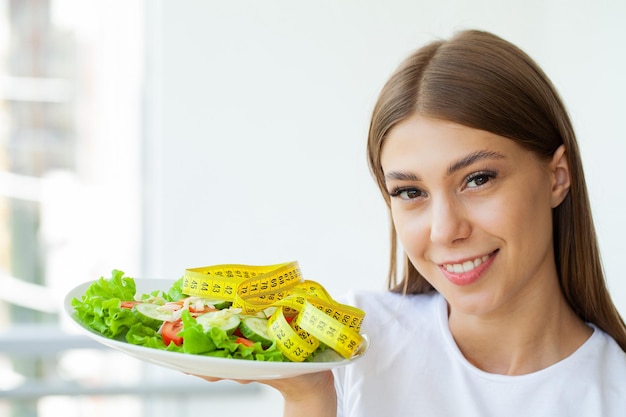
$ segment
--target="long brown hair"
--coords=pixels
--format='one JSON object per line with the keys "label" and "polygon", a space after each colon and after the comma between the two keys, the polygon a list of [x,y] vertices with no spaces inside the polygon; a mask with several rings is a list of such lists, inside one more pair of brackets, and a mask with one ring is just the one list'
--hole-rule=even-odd
{"label": "long brown hair", "polygon": [[[389,207],[390,202],[380,161],[381,152],[387,135],[391,128],[404,119],[417,113],[494,133],[512,140],[543,158],[549,159],[561,144],[565,146],[571,177],[571,187],[565,200],[553,210],[553,234],[556,262],[561,288],[567,301],[581,319],[594,324],[612,336],[626,352],[626,327],[611,299],[606,286],[578,145],[569,116],[553,84],[535,62],[519,48],[495,35],[483,31],[467,30],[458,33],[448,40],[437,40],[421,48],[407,58],[392,75],[382,89],[372,115],[368,140],[368,160],[370,168]],[[391,219],[391,255],[388,287],[393,292],[420,293],[432,291],[432,287],[403,254],[402,280],[398,283],[398,242],[395,228]]]}

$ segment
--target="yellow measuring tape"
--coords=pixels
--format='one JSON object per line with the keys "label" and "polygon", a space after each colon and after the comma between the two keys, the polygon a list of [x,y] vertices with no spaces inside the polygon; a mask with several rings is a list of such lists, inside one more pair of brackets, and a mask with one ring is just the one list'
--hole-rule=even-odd
{"label": "yellow measuring tape", "polygon": [[[348,360],[358,353],[364,342],[359,332],[365,313],[360,309],[334,301],[324,288],[317,282],[303,279],[301,271],[297,262],[289,262],[281,264],[262,266],[228,264],[186,269],[183,279],[182,292],[188,295],[231,301],[234,308],[241,308],[244,314],[252,314],[273,307],[277,308],[268,321],[268,332],[276,341],[279,349],[290,361],[299,362],[305,360],[322,343],[333,349]],[[285,313],[298,313],[291,322],[285,317]]]}

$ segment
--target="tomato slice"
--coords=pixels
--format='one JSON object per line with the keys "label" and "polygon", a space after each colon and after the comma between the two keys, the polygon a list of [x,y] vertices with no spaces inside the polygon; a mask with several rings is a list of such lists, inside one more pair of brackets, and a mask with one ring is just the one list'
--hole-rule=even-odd
{"label": "tomato slice", "polygon": [[254,342],[250,340],[243,337],[237,337],[235,341],[235,343],[238,343],[248,347],[252,347],[254,344]]}
{"label": "tomato slice", "polygon": [[122,308],[126,308],[131,309],[139,302],[133,301],[121,301],[121,305],[119,306]]}
{"label": "tomato slice", "polygon": [[166,346],[169,346],[171,342],[178,346],[182,345],[183,341],[182,337],[178,335],[183,329],[183,324],[181,319],[172,322],[168,321],[163,323],[161,331],[163,340]]}

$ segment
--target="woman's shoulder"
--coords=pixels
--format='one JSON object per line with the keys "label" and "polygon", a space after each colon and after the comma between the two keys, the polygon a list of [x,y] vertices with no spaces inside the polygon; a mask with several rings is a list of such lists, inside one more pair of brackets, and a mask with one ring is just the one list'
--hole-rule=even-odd
{"label": "woman's shoulder", "polygon": [[626,357],[626,353],[611,336],[593,324],[589,325],[595,330],[591,338],[581,349],[584,356],[590,356],[601,362],[600,366],[604,368],[609,372],[619,372],[622,377],[625,388],[626,386]]}
{"label": "woman's shoulder", "polygon": [[595,330],[592,335],[575,353],[565,360],[548,369],[549,374],[561,379],[562,383],[567,383],[573,393],[581,398],[585,397],[587,402],[594,397],[602,399],[603,411],[602,415],[623,415],[623,411],[626,404],[626,354],[611,336],[594,325],[588,324]]}

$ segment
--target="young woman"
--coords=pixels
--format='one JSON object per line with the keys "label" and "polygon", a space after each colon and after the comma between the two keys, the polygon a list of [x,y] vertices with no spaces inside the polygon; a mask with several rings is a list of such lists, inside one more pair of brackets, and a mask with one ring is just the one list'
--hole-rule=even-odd
{"label": "young woman", "polygon": [[[389,208],[391,220],[391,263],[388,293],[354,293],[346,302],[367,311],[363,329],[372,341],[366,357],[337,371],[268,382],[285,396],[285,416],[415,416],[623,416],[626,411],[626,328],[606,290],[577,142],[567,112],[549,79],[523,51],[494,35],[478,31],[463,31],[446,41],[436,41],[418,50],[400,66],[384,87],[373,112],[368,143],[369,164]],[[403,261],[397,263],[398,241],[403,249]],[[400,283],[395,278],[401,268]]]}

